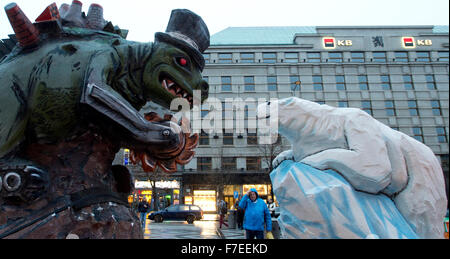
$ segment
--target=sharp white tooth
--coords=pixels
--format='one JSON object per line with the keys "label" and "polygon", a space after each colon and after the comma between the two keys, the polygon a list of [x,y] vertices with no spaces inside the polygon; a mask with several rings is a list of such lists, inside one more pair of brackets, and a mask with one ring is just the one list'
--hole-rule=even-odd
{"label": "sharp white tooth", "polygon": [[163,79],[162,84],[166,89],[168,89],[167,85],[166,80],[164,80]]}
{"label": "sharp white tooth", "polygon": [[189,94],[185,92],[183,95],[183,98],[186,98],[188,95]]}
{"label": "sharp white tooth", "polygon": [[176,83],[172,82],[170,83],[169,83],[168,87],[171,87]]}

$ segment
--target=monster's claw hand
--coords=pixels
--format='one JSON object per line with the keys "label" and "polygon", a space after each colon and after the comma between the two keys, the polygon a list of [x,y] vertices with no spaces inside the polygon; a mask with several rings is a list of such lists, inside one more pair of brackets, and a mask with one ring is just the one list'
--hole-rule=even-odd
{"label": "monster's claw hand", "polygon": [[10,200],[15,202],[19,201],[24,202],[31,202],[42,196],[47,191],[49,184],[49,180],[48,173],[34,166],[22,166],[18,167],[0,168],[0,197],[4,200]]}
{"label": "monster's claw hand", "polygon": [[[179,145],[175,147],[168,147],[166,146],[157,148],[151,147],[146,152],[131,150],[130,153],[130,161],[134,164],[141,160],[141,166],[145,172],[153,172],[156,168],[158,166],[166,172],[175,172],[177,169],[177,164],[183,165],[188,163],[193,157],[195,153],[193,150],[198,144],[199,137],[198,134],[190,134],[189,123],[188,119],[182,118],[178,124],[179,129],[177,129],[179,136]],[[163,119],[153,112],[149,113],[145,114],[145,119],[152,122],[175,121],[175,119],[170,115],[165,115]]]}
{"label": "monster's claw hand", "polygon": [[280,153],[280,154],[276,156],[276,158],[272,161],[272,165],[273,169],[274,169],[280,165],[283,161],[287,160],[291,160],[295,161],[294,158],[293,154],[293,150],[287,150]]}

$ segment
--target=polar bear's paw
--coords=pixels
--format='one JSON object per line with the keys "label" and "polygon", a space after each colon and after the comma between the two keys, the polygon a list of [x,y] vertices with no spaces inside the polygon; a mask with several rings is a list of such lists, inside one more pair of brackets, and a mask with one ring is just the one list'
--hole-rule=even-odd
{"label": "polar bear's paw", "polygon": [[279,166],[282,162],[286,160],[290,160],[295,161],[294,158],[293,150],[287,150],[282,152],[273,160],[272,165],[273,169],[274,169]]}

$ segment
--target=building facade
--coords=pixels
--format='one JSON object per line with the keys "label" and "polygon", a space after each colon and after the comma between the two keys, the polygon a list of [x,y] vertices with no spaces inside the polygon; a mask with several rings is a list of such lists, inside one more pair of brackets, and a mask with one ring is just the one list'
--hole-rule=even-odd
{"label": "building facade", "polygon": [[[211,36],[211,45],[205,53],[206,65],[203,74],[210,86],[209,96],[221,100],[223,117],[227,112],[234,113],[233,106],[227,104],[225,100],[239,98],[243,100],[297,97],[336,107],[354,107],[362,109],[387,126],[411,136],[431,148],[441,162],[446,179],[448,195],[449,123],[449,49],[448,26],[387,26],[323,27],[231,27]],[[256,133],[246,129],[239,133],[235,130],[211,133],[202,132],[195,158],[174,175],[180,180],[180,202],[198,204],[208,211],[215,211],[217,199],[225,199],[231,208],[237,194],[241,195],[252,187],[257,187],[264,199],[271,197],[270,172],[270,159],[283,150],[290,149],[287,141],[282,138],[274,145],[258,145]],[[245,119],[254,117],[257,103],[246,102]],[[200,116],[205,117],[211,111],[206,107],[202,107]]]}

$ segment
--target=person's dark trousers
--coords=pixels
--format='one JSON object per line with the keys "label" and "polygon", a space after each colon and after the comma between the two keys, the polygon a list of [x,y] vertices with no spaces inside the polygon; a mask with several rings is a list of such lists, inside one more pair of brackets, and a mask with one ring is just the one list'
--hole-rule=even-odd
{"label": "person's dark trousers", "polygon": [[239,229],[243,229],[243,222],[244,214],[243,216],[244,212],[242,210],[238,210],[237,215],[238,227]]}
{"label": "person's dark trousers", "polygon": [[260,231],[246,230],[246,239],[255,239],[253,238],[260,239],[264,239],[264,231]]}
{"label": "person's dark trousers", "polygon": [[222,214],[220,214],[219,222],[220,224],[220,228],[222,228],[222,224],[226,226],[227,228],[228,226],[229,225],[225,222],[224,221],[224,215]]}

